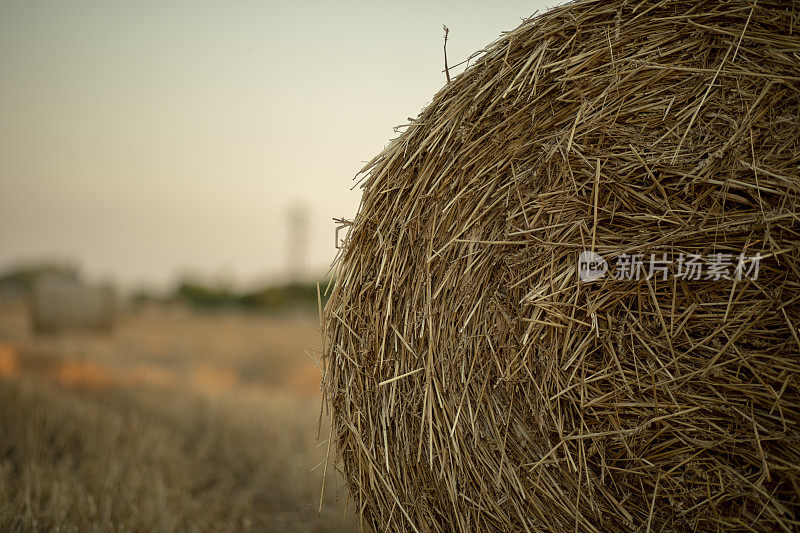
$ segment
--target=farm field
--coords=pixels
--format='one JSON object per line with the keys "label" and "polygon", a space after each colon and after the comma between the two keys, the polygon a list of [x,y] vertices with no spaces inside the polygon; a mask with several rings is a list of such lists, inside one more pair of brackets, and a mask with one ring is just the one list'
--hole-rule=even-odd
{"label": "farm field", "polygon": [[301,314],[273,316],[224,312],[204,314],[177,307],[150,307],[126,314],[110,335],[74,334],[45,337],[32,336],[24,306],[3,304],[0,310],[0,531],[351,531],[357,528],[352,505],[346,507],[346,490],[328,467],[322,510],[318,516],[326,449],[327,423],[323,415],[317,440],[320,411],[320,372],[304,351],[320,349],[317,316]]}

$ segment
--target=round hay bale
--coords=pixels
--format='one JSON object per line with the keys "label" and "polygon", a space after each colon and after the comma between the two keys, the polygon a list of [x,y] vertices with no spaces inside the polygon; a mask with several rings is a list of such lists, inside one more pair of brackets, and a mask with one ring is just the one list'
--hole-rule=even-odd
{"label": "round hay bale", "polygon": [[800,6],[793,2],[703,1],[628,2],[619,0],[569,3],[528,20],[496,41],[445,87],[399,137],[365,167],[362,202],[337,261],[336,280],[324,313],[325,397],[331,411],[333,447],[363,523],[381,531],[497,531],[794,530],[800,526],[800,264],[800,156]]}

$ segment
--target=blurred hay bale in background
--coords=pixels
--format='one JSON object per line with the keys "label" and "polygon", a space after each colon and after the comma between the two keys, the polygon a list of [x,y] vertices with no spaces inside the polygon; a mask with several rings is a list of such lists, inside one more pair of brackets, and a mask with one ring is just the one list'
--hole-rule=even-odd
{"label": "blurred hay bale in background", "polygon": [[42,275],[34,284],[31,299],[31,323],[36,333],[51,333],[74,330],[106,332],[111,330],[115,321],[118,305],[115,291],[109,286],[90,286],[73,277],[58,275]]}
{"label": "blurred hay bale in background", "polygon": [[[800,11],[793,2],[617,2],[573,2],[530,19],[492,44],[467,70],[442,89],[415,122],[364,168],[363,199],[337,264],[337,276],[325,314],[325,395],[332,414],[334,448],[364,521],[378,530],[579,530],[584,531],[797,529],[800,525],[800,389],[798,231],[800,104]],[[673,261],[658,276],[604,276],[590,283],[579,281],[576,259],[585,249],[620,267],[624,258],[642,257],[762,257],[758,276],[682,277]]]}

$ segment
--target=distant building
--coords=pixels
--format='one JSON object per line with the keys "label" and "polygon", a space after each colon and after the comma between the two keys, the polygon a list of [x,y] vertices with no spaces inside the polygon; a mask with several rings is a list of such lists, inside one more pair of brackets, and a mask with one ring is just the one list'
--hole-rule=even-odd
{"label": "distant building", "polygon": [[95,287],[87,285],[73,277],[54,275],[42,275],[35,281],[31,296],[31,323],[35,333],[50,333],[73,330],[110,331],[115,323],[117,305],[115,291],[109,287]]}
{"label": "distant building", "polygon": [[287,280],[291,283],[298,283],[305,281],[306,271],[306,255],[308,243],[309,215],[308,207],[302,203],[297,203],[288,209],[287,232],[288,241],[287,256]]}

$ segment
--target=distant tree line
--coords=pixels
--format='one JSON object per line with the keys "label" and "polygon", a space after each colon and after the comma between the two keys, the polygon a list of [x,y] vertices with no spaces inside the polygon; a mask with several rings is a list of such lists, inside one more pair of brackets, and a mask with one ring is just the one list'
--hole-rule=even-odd
{"label": "distant tree line", "polygon": [[[317,282],[272,284],[250,289],[235,289],[230,284],[209,282],[191,278],[185,278],[178,281],[172,289],[165,291],[137,290],[131,294],[130,301],[135,304],[180,302],[195,308],[207,310],[237,309],[245,311],[276,311],[300,307],[317,309]],[[33,291],[38,279],[46,275],[55,275],[61,278],[81,280],[79,269],[73,266],[46,263],[12,267],[0,273],[0,295],[28,295]],[[324,305],[326,299],[324,294],[330,279],[319,280],[319,286]]]}
{"label": "distant tree line", "polygon": [[8,290],[31,291],[39,278],[46,275],[55,275],[63,278],[76,280],[80,279],[78,270],[75,266],[56,263],[44,263],[40,264],[25,265],[12,267],[0,273],[0,287]]}
{"label": "distant tree line", "polygon": [[[269,285],[255,289],[243,290],[235,290],[226,286],[214,286],[196,281],[184,280],[178,283],[172,296],[174,300],[177,300],[201,309],[211,309],[232,308],[250,311],[267,310],[278,310],[293,307],[317,307],[317,282],[307,283],[291,283],[276,285]],[[323,297],[328,280],[320,281],[320,293]]]}

